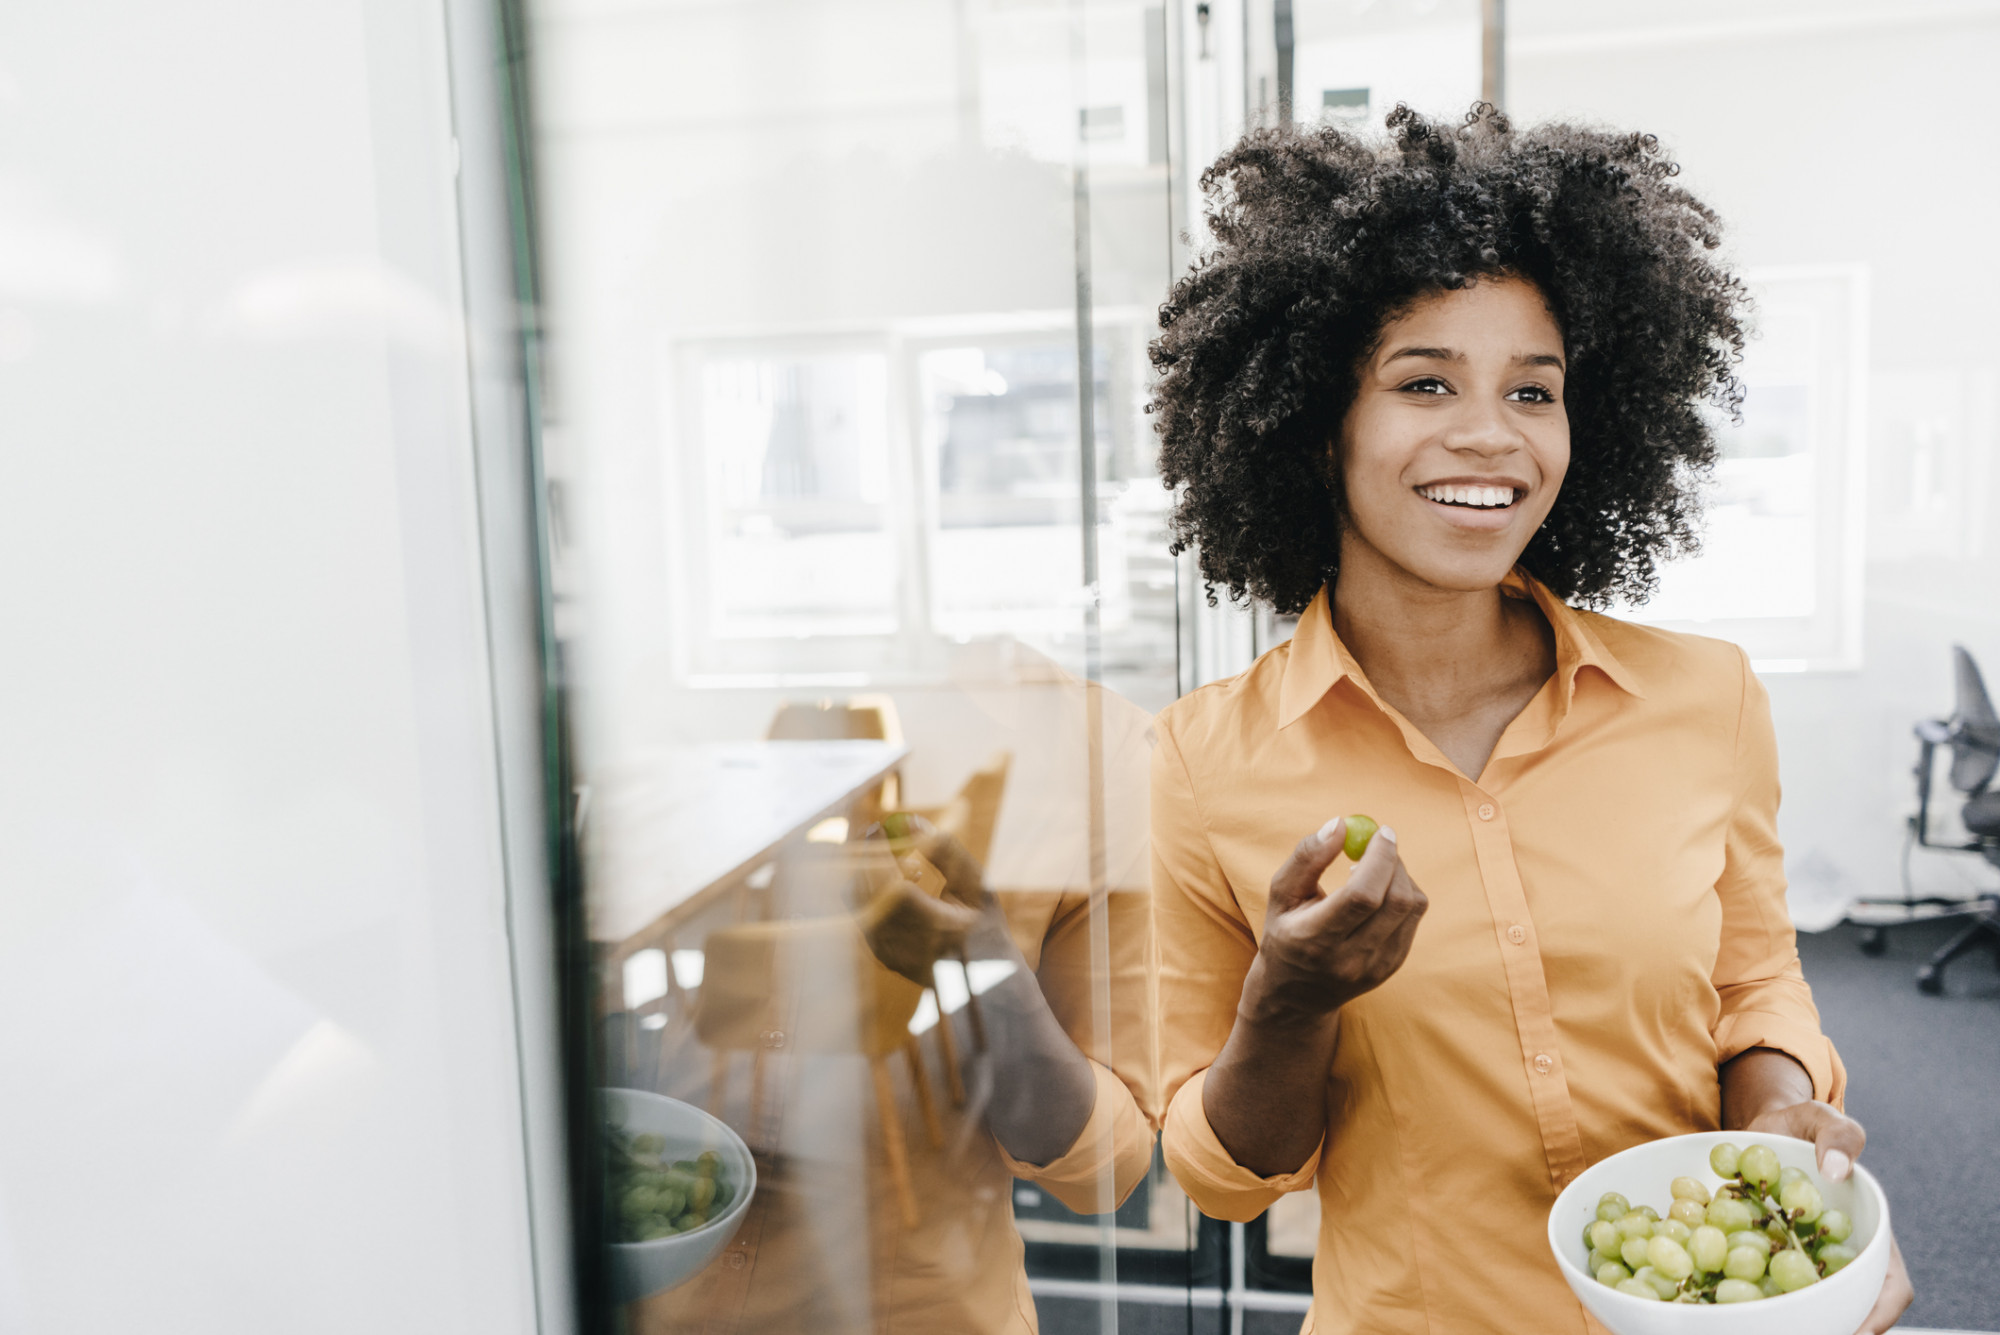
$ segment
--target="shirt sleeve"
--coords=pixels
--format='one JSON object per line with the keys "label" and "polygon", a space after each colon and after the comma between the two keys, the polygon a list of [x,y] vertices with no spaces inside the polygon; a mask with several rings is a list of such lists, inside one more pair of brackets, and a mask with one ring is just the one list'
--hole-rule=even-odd
{"label": "shirt sleeve", "polygon": [[1090,1062],[1096,1081],[1095,1101],[1089,1118],[1070,1150],[1044,1166],[1020,1162],[999,1146],[1000,1157],[1013,1176],[1034,1182],[1078,1214],[1108,1213],[1124,1202],[1151,1166],[1153,1131],[1132,1092],[1119,1076],[1100,1062]]}
{"label": "shirt sleeve", "polygon": [[1162,1135],[1164,1161],[1195,1205],[1210,1217],[1239,1222],[1253,1219],[1286,1193],[1310,1184],[1319,1163],[1320,1148],[1294,1173],[1264,1178],[1235,1162],[1209,1125],[1201,1095],[1206,1071],[1229,1036],[1246,975],[1257,951],[1256,937],[1213,853],[1181,750],[1163,714],[1153,757],[1151,789],[1152,877],[1155,929],[1159,945],[1161,1070],[1168,1103]]}
{"label": "shirt sleeve", "polygon": [[1735,751],[1736,788],[1726,840],[1724,867],[1716,888],[1723,912],[1721,943],[1712,978],[1721,1002],[1714,1036],[1719,1064],[1756,1047],[1772,1048],[1793,1057],[1811,1076],[1815,1098],[1841,1107],[1847,1079],[1837,1052],[1825,1034],[1797,953],[1795,930],[1788,911],[1782,847],[1776,830],[1780,793],[1776,742],[1768,694],[1739,647],[1743,688]]}

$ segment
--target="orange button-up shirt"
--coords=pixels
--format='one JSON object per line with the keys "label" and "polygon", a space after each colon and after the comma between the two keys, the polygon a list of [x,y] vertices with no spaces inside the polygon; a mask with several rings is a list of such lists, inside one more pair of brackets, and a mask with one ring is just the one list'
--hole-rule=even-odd
{"label": "orange button-up shirt", "polygon": [[[1375,691],[1333,630],[1325,590],[1302,617],[1294,639],[1262,656],[1245,674],[1194,691],[1159,716],[1152,785],[1153,875],[1160,954],[1166,1163],[1209,1215],[1243,1221],[1316,1180],[1322,1210],[1308,1332],[1595,1331],[1558,1273],[1546,1243],[1545,1218],[1557,1192],[1585,1166],[1634,1143],[1720,1125],[1719,1063],[1756,1045],[1788,1052],[1810,1073],[1817,1097],[1839,1103],[1845,1074],[1819,1022],[1796,952],[1776,831],[1778,768],[1766,695],[1737,646],[1646,628],[1571,609],[1519,574],[1507,591],[1535,598],[1555,631],[1557,671],[1504,733],[1481,775],[1466,776]],[[1296,1173],[1264,1179],[1235,1163],[1210,1128],[1202,1103],[1203,1075],[1226,1040],[1263,927],[1269,880],[1298,840],[1332,817],[1361,811],[1388,825],[1430,906],[1401,971],[1342,1010],[1322,1146]]]}

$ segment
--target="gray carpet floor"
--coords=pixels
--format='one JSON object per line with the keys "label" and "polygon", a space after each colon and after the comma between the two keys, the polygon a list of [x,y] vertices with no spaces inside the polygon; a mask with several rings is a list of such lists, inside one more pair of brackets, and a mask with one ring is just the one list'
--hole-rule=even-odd
{"label": "gray carpet floor", "polygon": [[2000,1270],[1986,1261],[2000,1241],[2000,974],[1986,951],[1964,956],[1947,970],[1946,996],[1924,996],[1914,987],[1914,969],[1958,927],[1939,922],[1891,930],[1888,954],[1872,959],[1858,951],[1859,932],[1847,926],[1800,938],[1800,951],[1827,1031],[1842,1054],[1851,1081],[1846,1110],[1864,1124],[1870,1138],[1862,1161],[1878,1176],[1888,1194],[1894,1225],[1918,1294],[1906,1325],[2000,1332]]}

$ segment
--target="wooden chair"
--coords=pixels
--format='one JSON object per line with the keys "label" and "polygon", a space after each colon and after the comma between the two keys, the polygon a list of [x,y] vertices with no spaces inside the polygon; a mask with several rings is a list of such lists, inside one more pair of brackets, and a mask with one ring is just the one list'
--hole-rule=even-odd
{"label": "wooden chair", "polygon": [[[902,1052],[929,1144],[943,1146],[943,1129],[931,1091],[920,1046],[908,1027],[927,989],[884,968],[869,951],[849,917],[803,921],[747,923],[710,932],[704,943],[704,975],[693,1017],[696,1037],[714,1053],[709,1110],[721,1116],[726,1098],[730,1060],[737,1051],[752,1053],[749,1128],[754,1137],[762,1118],[767,1061],[772,1052],[860,1054],[869,1064],[886,1165],[902,1223],[913,1229],[920,1220],[890,1066],[891,1055]],[[931,870],[932,881],[909,877],[930,893],[941,893],[944,879]]]}
{"label": "wooden chair", "polygon": [[[911,814],[924,818],[936,829],[955,838],[984,872],[988,859],[1011,762],[1011,753],[1003,750],[991,757],[983,768],[974,772],[951,799],[940,806],[908,809]],[[964,1107],[966,1096],[957,1058],[955,1038],[948,1018],[939,1002],[938,1040],[949,1093],[955,1107]],[[959,960],[965,983],[967,1011],[978,1051],[987,1047],[983,1017],[972,989],[968,966],[962,955]]]}

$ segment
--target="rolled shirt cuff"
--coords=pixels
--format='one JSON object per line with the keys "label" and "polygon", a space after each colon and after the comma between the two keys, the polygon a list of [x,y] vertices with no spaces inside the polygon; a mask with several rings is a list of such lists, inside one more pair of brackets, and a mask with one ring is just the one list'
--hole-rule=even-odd
{"label": "rolled shirt cuff", "polygon": [[1812,1081],[1814,1097],[1838,1109],[1843,1107],[1847,1074],[1835,1048],[1816,1023],[1773,1012],[1752,1010],[1723,1015],[1715,1030],[1718,1066],[1753,1048],[1770,1048],[1784,1053],[1800,1063]]}
{"label": "rolled shirt cuff", "polygon": [[1152,1162],[1153,1133],[1130,1090],[1110,1069],[1091,1060],[1096,1087],[1092,1112],[1071,1148],[1044,1166],[1017,1160],[1000,1145],[1000,1159],[1015,1177],[1032,1181],[1079,1215],[1105,1213],[1117,1208],[1144,1177]]}
{"label": "rolled shirt cuff", "polygon": [[1205,1068],[1184,1083],[1169,1105],[1162,1138],[1164,1160],[1190,1198],[1203,1213],[1221,1220],[1245,1222],[1255,1218],[1283,1195],[1311,1185],[1324,1148],[1324,1136],[1303,1165],[1293,1172],[1263,1177],[1238,1164],[1217,1137],[1206,1116],[1202,1093],[1207,1072]]}

